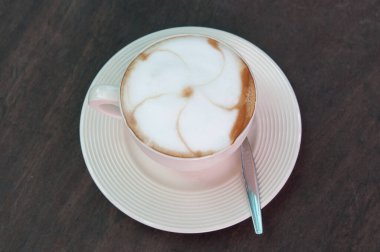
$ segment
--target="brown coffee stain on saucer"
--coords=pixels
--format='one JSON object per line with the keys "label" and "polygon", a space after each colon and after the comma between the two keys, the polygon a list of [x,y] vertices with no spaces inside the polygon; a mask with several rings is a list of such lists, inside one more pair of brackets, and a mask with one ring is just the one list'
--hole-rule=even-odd
{"label": "brown coffee stain on saucer", "polygon": [[239,102],[235,107],[239,110],[237,118],[233,127],[230,133],[230,139],[232,144],[248,124],[253,114],[255,107],[255,100],[256,102],[255,92],[254,81],[247,66],[245,64],[241,70],[241,79],[242,91]]}

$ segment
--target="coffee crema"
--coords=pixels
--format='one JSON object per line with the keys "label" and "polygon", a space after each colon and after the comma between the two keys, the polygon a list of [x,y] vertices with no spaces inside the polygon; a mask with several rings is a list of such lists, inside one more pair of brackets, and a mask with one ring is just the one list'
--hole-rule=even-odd
{"label": "coffee crema", "polygon": [[254,82],[248,67],[238,55],[226,46],[213,39],[201,36],[186,35],[167,39],[157,43],[147,49],[136,58],[128,67],[123,78],[121,88],[121,105],[128,125],[137,137],[143,142],[159,152],[176,157],[201,157],[218,152],[231,145],[245,128],[253,115],[256,99]]}

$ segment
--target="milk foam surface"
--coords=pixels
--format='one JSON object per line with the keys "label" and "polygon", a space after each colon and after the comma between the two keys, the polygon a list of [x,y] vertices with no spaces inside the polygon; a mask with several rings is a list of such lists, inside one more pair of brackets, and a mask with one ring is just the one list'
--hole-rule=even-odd
{"label": "milk foam surface", "polygon": [[[150,47],[131,63],[123,79],[122,88],[122,107],[129,126],[139,139],[160,152],[179,157],[196,157],[215,153],[231,145],[237,136],[231,133],[236,130],[240,133],[246,125],[253,114],[254,104],[252,97],[254,93],[253,78],[249,75],[248,82],[244,83],[243,75],[248,66],[230,49],[215,41],[201,36],[184,36],[169,39]],[[246,103],[250,99],[251,104]]]}

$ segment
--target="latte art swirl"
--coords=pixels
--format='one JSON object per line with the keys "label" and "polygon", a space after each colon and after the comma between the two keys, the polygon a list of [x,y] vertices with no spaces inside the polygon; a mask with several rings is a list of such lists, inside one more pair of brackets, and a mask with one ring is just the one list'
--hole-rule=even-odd
{"label": "latte art swirl", "polygon": [[242,59],[229,48],[212,39],[200,36],[182,36],[164,40],[152,46],[139,55],[129,66],[122,81],[121,96],[122,109],[129,126],[137,137],[143,142],[154,149],[162,153],[178,157],[200,157],[215,153],[231,145],[244,129],[252,117],[256,101],[254,82],[248,68]]}

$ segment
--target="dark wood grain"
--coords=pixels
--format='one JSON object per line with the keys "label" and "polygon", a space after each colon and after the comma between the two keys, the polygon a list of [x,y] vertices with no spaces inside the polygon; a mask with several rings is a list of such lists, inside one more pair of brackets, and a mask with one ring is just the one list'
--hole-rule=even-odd
{"label": "dark wood grain", "polygon": [[[265,251],[380,251],[380,2],[371,0],[305,1],[167,1],[62,1],[28,1],[2,0],[0,4],[0,168],[0,251]],[[116,52],[130,42],[144,35],[161,29],[186,25],[207,26],[229,31],[245,38],[266,51],[282,68],[292,83],[301,108],[303,131],[301,150],[295,169],[283,190],[263,211],[265,234],[261,237],[254,236],[250,219],[224,230],[204,234],[186,235],[159,231],[136,222],[116,209],[101,193],[92,181],[82,158],[79,140],[79,121],[82,102],[92,80],[105,62]]]}

